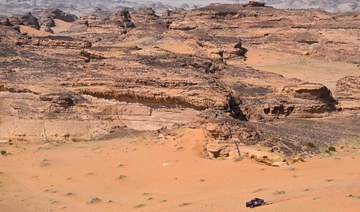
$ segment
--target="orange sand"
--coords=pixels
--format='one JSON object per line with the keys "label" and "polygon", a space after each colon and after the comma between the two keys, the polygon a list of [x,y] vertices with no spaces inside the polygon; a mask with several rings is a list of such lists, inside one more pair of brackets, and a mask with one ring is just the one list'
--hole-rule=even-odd
{"label": "orange sand", "polygon": [[[360,158],[358,153],[336,153],[335,157],[309,159],[304,163],[293,164],[289,167],[277,168],[255,163],[248,159],[237,162],[229,160],[211,160],[200,157],[198,150],[204,140],[204,133],[200,130],[183,130],[164,139],[139,137],[128,139],[116,139],[109,141],[102,141],[53,145],[48,144],[42,145],[29,144],[9,147],[1,144],[1,148],[12,152],[12,155],[0,156],[0,211],[128,211],[132,210],[147,211],[246,211],[245,202],[254,197],[263,198],[270,204],[253,209],[257,211],[356,211],[360,208],[360,199],[348,195],[360,196]],[[93,198],[100,198],[100,202],[92,204],[86,203]],[[44,159],[48,159],[49,165],[41,168],[40,164]],[[275,191],[284,191],[284,194],[274,195]],[[123,174],[122,179],[116,179]]]}

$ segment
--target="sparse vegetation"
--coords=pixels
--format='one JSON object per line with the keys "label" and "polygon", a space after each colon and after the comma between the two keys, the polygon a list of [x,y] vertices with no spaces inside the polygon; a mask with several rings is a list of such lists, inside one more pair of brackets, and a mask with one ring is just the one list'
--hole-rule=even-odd
{"label": "sparse vegetation", "polygon": [[67,197],[73,196],[73,193],[69,192],[68,192],[63,195]]}
{"label": "sparse vegetation", "polygon": [[184,149],[184,147],[177,147],[177,151],[178,149],[179,151]]}
{"label": "sparse vegetation", "polygon": [[235,158],[234,161],[234,162],[238,162],[243,160],[245,158],[243,156],[239,156]]}
{"label": "sparse vegetation", "polygon": [[179,204],[179,207],[183,207],[191,205],[191,203],[184,202],[184,203]]}
{"label": "sparse vegetation", "polygon": [[119,180],[124,179],[128,176],[124,175],[119,175],[117,178]]}
{"label": "sparse vegetation", "polygon": [[256,193],[261,191],[264,190],[260,188],[255,190],[254,189],[253,193]]}
{"label": "sparse vegetation", "polygon": [[305,161],[301,156],[300,158],[294,159],[293,158],[293,163],[301,162],[305,162]]}
{"label": "sparse vegetation", "polygon": [[297,170],[293,167],[289,167],[288,170],[290,171],[292,171]]}
{"label": "sparse vegetation", "polygon": [[50,165],[50,161],[48,159],[44,159],[40,162],[40,166],[43,167],[45,167]]}
{"label": "sparse vegetation", "polygon": [[6,156],[7,155],[7,151],[5,150],[1,150],[1,155]]}
{"label": "sparse vegetation", "polygon": [[90,172],[85,175],[86,176],[94,176],[96,174],[92,172]]}
{"label": "sparse vegetation", "polygon": [[71,138],[71,141],[75,143],[75,142],[79,142],[80,140],[76,138]]}
{"label": "sparse vegetation", "polygon": [[274,192],[273,195],[281,195],[287,193],[284,191],[278,191],[278,190]]}
{"label": "sparse vegetation", "polygon": [[315,148],[316,147],[314,143],[313,142],[309,142],[308,141],[307,146],[311,148]]}
{"label": "sparse vegetation", "polygon": [[100,201],[102,200],[96,197],[94,198],[90,198],[90,200],[86,203],[90,204],[94,204],[102,202]]}
{"label": "sparse vegetation", "polygon": [[336,152],[336,148],[332,146],[331,145],[328,149],[329,151]]}
{"label": "sparse vegetation", "polygon": [[141,204],[137,204],[133,207],[136,208],[141,208],[145,206],[145,204],[143,204],[139,203]]}

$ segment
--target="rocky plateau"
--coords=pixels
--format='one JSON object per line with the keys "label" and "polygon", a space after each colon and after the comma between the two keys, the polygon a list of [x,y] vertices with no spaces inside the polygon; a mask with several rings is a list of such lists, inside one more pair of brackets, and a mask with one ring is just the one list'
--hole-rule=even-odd
{"label": "rocky plateau", "polygon": [[[360,64],[360,12],[346,13],[329,13],[318,10],[277,9],[252,2],[247,4],[215,4],[191,10],[178,9],[164,12],[160,17],[152,8],[119,8],[115,13],[99,9],[92,13],[77,16],[58,9],[48,9],[36,14],[29,13],[0,18],[0,140],[13,143],[30,142],[72,142],[92,140],[102,140],[126,135],[130,132],[146,132],[156,136],[165,135],[178,128],[201,128],[207,131],[207,142],[202,145],[203,156],[211,158],[236,158],[243,149],[251,147],[287,157],[311,155],[341,142],[344,138],[360,136],[360,121],[358,114],[360,107],[360,76],[348,76],[338,80],[334,91],[321,84],[308,82],[253,68],[245,63],[250,47],[284,52],[302,57],[356,64]],[[315,143],[316,147],[308,146],[309,141]]]}

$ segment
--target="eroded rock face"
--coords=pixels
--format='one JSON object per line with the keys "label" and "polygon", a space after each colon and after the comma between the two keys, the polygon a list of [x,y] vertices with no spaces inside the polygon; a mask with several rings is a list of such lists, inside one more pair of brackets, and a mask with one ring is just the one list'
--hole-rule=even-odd
{"label": "eroded rock face", "polygon": [[[77,18],[56,10],[49,10],[41,20],[41,25],[50,31],[54,28],[54,35],[24,36],[12,26],[0,26],[0,139],[7,139],[11,135],[12,139],[54,141],[77,139],[83,140],[100,139],[126,130],[155,131],[166,127],[170,130],[173,125],[204,128],[208,134],[208,142],[205,146],[206,155],[211,158],[234,158],[251,146],[262,148],[275,154],[295,155],[316,152],[335,141],[339,136],[331,132],[331,124],[325,123],[319,129],[309,130],[307,118],[329,117],[340,110],[344,102],[337,103],[338,97],[348,98],[345,87],[356,84],[356,78],[340,81],[335,97],[328,88],[322,85],[286,78],[280,75],[254,69],[245,65],[247,45],[260,45],[300,54],[311,46],[325,43],[320,33],[337,27],[350,28],[355,26],[346,15],[338,18],[344,21],[341,25],[334,21],[329,14],[317,11],[300,11],[278,10],[252,3],[254,5],[214,5],[189,11],[175,11],[161,17],[157,16],[152,9],[141,9],[132,11],[122,10],[112,14],[102,10]],[[350,39],[349,43],[323,46],[323,51],[318,49],[316,57],[327,58],[329,52],[353,45],[356,39]],[[63,24],[66,29],[57,35],[55,19],[71,22]],[[309,149],[306,145],[309,140],[321,141],[318,149]],[[355,55],[358,49],[345,49],[345,55]],[[267,161],[260,154],[250,153],[260,160]],[[279,159],[277,163],[285,163]]]}
{"label": "eroded rock face", "polygon": [[338,98],[342,109],[347,110],[351,110],[356,111],[360,110],[360,78],[358,75],[357,77],[353,76],[349,76],[339,80],[337,83],[336,87],[336,91],[335,93],[337,97]]}

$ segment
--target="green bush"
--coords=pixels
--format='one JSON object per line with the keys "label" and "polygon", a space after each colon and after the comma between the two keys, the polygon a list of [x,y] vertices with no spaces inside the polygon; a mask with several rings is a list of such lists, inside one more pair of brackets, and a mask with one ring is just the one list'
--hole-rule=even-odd
{"label": "green bush", "polygon": [[305,162],[304,158],[300,158],[302,157],[295,159],[293,159],[293,163],[301,162]]}
{"label": "green bush", "polygon": [[308,141],[307,146],[311,148],[315,148],[316,147],[314,143],[313,142],[309,142]]}
{"label": "green bush", "polygon": [[234,162],[238,162],[244,159],[244,157],[243,156],[239,156],[235,158],[234,161]]}
{"label": "green bush", "polygon": [[7,151],[5,150],[1,150],[1,155],[6,156],[7,155]]}
{"label": "green bush", "polygon": [[331,146],[327,149],[330,151],[336,152],[336,148],[332,146]]}

